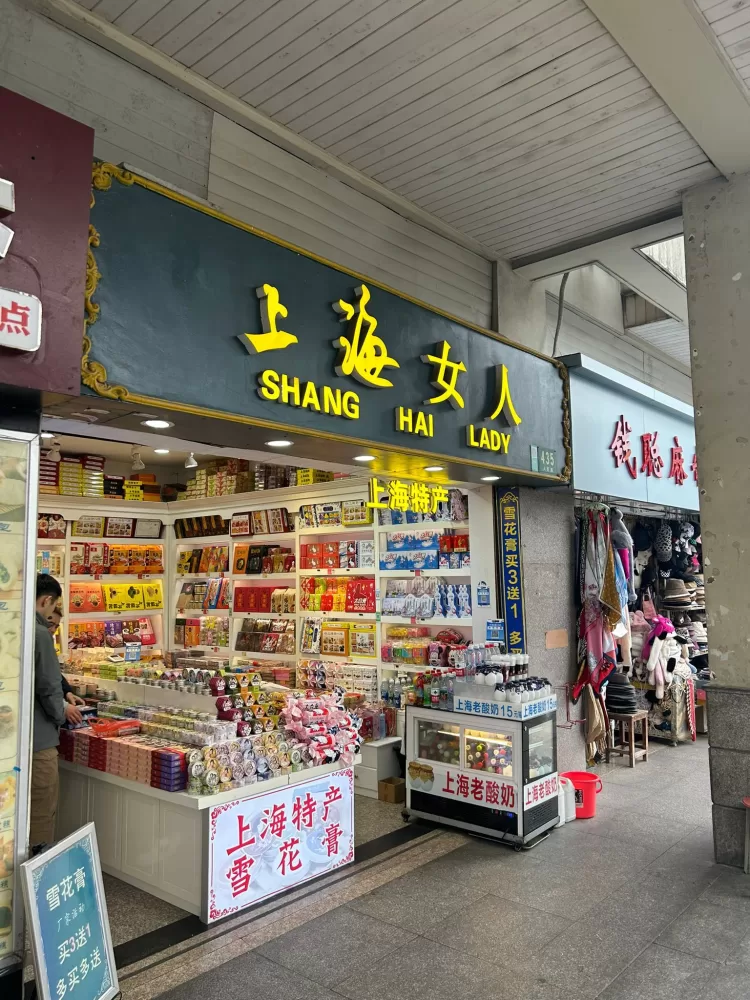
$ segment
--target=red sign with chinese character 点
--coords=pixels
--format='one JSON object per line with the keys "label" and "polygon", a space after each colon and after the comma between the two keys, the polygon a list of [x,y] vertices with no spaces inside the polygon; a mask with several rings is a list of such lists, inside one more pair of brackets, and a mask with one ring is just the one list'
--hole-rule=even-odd
{"label": "red sign with chinese character \u70b9", "polygon": [[209,816],[208,877],[209,897],[207,919],[210,923],[293,886],[353,861],[353,769],[345,769],[214,807]]}

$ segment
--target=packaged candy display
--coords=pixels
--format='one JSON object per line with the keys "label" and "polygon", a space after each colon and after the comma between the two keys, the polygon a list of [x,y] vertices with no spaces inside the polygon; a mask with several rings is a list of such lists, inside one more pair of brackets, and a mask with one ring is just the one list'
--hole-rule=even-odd
{"label": "packaged candy display", "polygon": [[36,566],[36,570],[37,574],[50,574],[58,578],[62,576],[64,572],[64,555],[60,548],[52,549],[46,549],[42,547],[37,549]]}
{"label": "packaged candy display", "polygon": [[425,578],[420,577],[409,580],[394,579],[387,581],[386,592],[382,602],[382,617],[391,616],[422,619],[445,617],[449,618],[466,619],[471,617],[471,608],[470,589],[466,584],[457,586],[441,582],[434,578]]}
{"label": "packaged candy display", "polygon": [[300,569],[336,569],[375,568],[375,545],[372,539],[343,539],[335,541],[300,543]]}
{"label": "packaged candy display", "polygon": [[234,595],[233,608],[235,612],[256,612],[280,614],[296,612],[296,588],[246,586],[236,583],[234,589]]}
{"label": "packaged candy display", "polygon": [[293,574],[296,566],[296,558],[294,553],[291,549],[280,546],[266,545],[255,545],[242,543],[234,545],[233,572],[237,575],[244,575]]}
{"label": "packaged candy display", "polygon": [[267,617],[263,618],[243,618],[235,643],[235,650],[243,652],[276,653],[286,653],[293,657],[296,652],[296,623],[294,619]]}
{"label": "packaged candy display", "polygon": [[293,530],[293,524],[287,508],[271,508],[263,510],[258,510],[250,512],[233,514],[230,523],[230,535],[235,536],[241,536],[257,534],[272,534],[288,532]]}
{"label": "packaged candy display", "polygon": [[348,500],[306,505],[301,506],[299,510],[299,522],[301,528],[330,527],[344,527],[365,526],[372,523],[372,510],[364,500]]}
{"label": "packaged candy display", "polygon": [[225,578],[212,578],[200,581],[182,583],[177,599],[176,611],[228,609],[231,596],[231,589],[229,581]]}
{"label": "packaged candy display", "polygon": [[300,579],[300,610],[357,613],[374,613],[376,609],[375,584],[374,577],[343,578],[331,576],[332,577],[309,577]]}
{"label": "packaged candy display", "polygon": [[301,754],[305,747],[314,766],[339,761],[345,764],[352,764],[362,742],[359,731],[360,721],[357,716],[345,711],[341,703],[343,691],[330,695],[312,696],[295,694],[288,695],[280,718],[288,736],[296,742],[290,742],[290,757],[293,764],[296,752]]}
{"label": "packaged candy display", "polygon": [[468,504],[465,496],[460,489],[453,488],[448,490],[448,500],[438,504],[437,510],[433,513],[417,513],[411,510],[403,511],[392,509],[379,509],[379,524],[384,525],[429,523],[431,521],[449,521],[464,522],[468,517]]}
{"label": "packaged candy display", "polygon": [[59,514],[51,514],[39,513],[37,524],[37,537],[40,539],[49,539],[64,540],[66,536],[67,523],[64,517]]}
{"label": "packaged candy display", "polygon": [[152,646],[156,644],[156,637],[151,619],[145,617],[141,618],[126,618],[109,621],[81,622],[71,622],[68,626],[68,650],[87,648],[99,648],[118,649],[124,647],[125,642],[139,642],[144,646]]}
{"label": "packaged candy display", "polygon": [[218,647],[229,647],[230,633],[230,622],[228,618],[223,616],[203,615],[194,617],[176,617],[174,623],[174,639],[175,645],[181,645],[186,648],[195,646]]}
{"label": "packaged candy display", "polygon": [[177,518],[174,523],[174,531],[177,539],[189,539],[225,535],[229,534],[229,520],[220,515],[207,515],[198,517]]}
{"label": "packaged candy display", "polygon": [[199,548],[184,548],[179,551],[176,568],[176,575],[189,575],[205,574],[209,576],[214,573],[225,573],[229,571],[229,545],[213,545]]}
{"label": "packaged candy display", "polygon": [[334,662],[321,659],[301,659],[298,663],[296,671],[296,688],[320,691],[332,691],[339,687],[348,693],[357,693],[369,700],[378,698],[378,675],[377,668],[339,661]]}

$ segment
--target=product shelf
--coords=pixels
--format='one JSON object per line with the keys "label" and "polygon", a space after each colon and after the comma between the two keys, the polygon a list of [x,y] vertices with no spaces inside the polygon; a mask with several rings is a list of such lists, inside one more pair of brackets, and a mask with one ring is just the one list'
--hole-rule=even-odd
{"label": "product shelf", "polygon": [[44,549],[58,547],[64,547],[66,544],[66,539],[50,539],[38,538],[36,543],[38,548]]}
{"label": "product shelf", "polygon": [[289,661],[296,666],[296,661],[299,654],[295,653],[285,653],[273,652],[261,653],[257,651],[243,651],[235,649],[231,651],[232,658],[239,658],[251,660],[250,667],[255,662],[259,662],[263,660]]}
{"label": "product shelf", "polygon": [[285,540],[292,542],[296,539],[297,531],[284,532],[261,534],[233,535],[229,536],[230,540],[234,542],[242,542],[242,544],[280,544]]}
{"label": "product shelf", "polygon": [[354,568],[340,568],[300,569],[299,572],[300,577],[316,577],[321,576],[325,577],[362,576],[375,576],[378,571],[373,567],[368,568],[360,567]]}
{"label": "product shelf", "polygon": [[397,525],[395,524],[380,524],[375,527],[380,531],[393,532],[434,528],[444,529],[448,528],[467,531],[469,530],[469,521],[424,521],[426,522],[410,523]]}
{"label": "product shelf", "polygon": [[458,569],[434,569],[412,570],[380,570],[378,574],[382,577],[411,579],[415,576],[434,578],[449,577],[471,579],[471,571],[470,567]]}
{"label": "product shelf", "polygon": [[376,621],[378,616],[373,612],[360,613],[335,611],[307,610],[297,612],[302,617],[320,617],[328,619],[347,621],[357,621],[361,620]]}
{"label": "product shelf", "polygon": [[472,625],[473,618],[452,618],[444,617],[420,618],[416,617],[412,618],[408,617],[381,615],[381,624],[386,626],[390,624],[396,624],[436,626],[444,627],[457,626],[461,626],[468,627]]}
{"label": "product shelf", "polygon": [[175,617],[203,616],[222,617],[230,616],[232,613],[231,609],[225,608],[218,609],[188,608],[180,610],[175,608]]}
{"label": "product shelf", "polygon": [[376,525],[341,526],[305,527],[299,525],[297,533],[300,536],[337,535],[360,534],[372,534],[376,529]]}
{"label": "product shelf", "polygon": [[163,580],[166,574],[162,573],[150,574],[152,573],[132,574],[115,574],[106,573],[102,574],[71,574],[68,582],[73,583],[77,581],[106,583],[107,582],[138,582],[156,580]]}
{"label": "product shelf", "polygon": [[250,584],[257,581],[262,582],[266,580],[284,580],[296,579],[296,571],[292,570],[287,572],[259,574],[231,575],[231,579],[237,584]]}
{"label": "product shelf", "polygon": [[155,617],[164,615],[164,608],[160,609],[150,609],[142,610],[90,612],[76,612],[66,611],[66,615],[72,618],[84,620],[101,621],[112,620],[121,617],[131,620],[135,618],[144,617]]}

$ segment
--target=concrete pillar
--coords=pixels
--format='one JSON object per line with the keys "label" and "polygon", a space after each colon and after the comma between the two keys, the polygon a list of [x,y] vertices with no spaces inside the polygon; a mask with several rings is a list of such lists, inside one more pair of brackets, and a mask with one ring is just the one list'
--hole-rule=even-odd
{"label": "concrete pillar", "polygon": [[717,676],[708,693],[710,760],[716,862],[737,866],[743,865],[744,821],[743,797],[750,794],[750,174],[712,182],[689,191],[683,198],[692,374],[695,412],[710,663]]}

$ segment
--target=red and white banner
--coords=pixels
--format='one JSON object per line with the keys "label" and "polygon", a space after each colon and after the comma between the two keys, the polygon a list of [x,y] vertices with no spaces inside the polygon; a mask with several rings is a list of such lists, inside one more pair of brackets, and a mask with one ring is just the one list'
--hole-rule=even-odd
{"label": "red and white banner", "polygon": [[558,774],[554,773],[543,778],[538,779],[526,785],[523,790],[523,809],[526,811],[537,806],[542,802],[558,795]]}
{"label": "red and white banner", "polygon": [[518,794],[515,784],[494,773],[460,771],[438,765],[425,765],[420,762],[412,762],[407,769],[407,780],[412,791],[420,791],[439,796],[464,801],[489,808],[518,813],[519,809]]}
{"label": "red and white banner", "polygon": [[353,768],[346,768],[301,782],[274,789],[266,793],[216,806],[210,809],[208,855],[208,905],[207,922],[213,922],[275,894],[354,861],[353,786]]}

